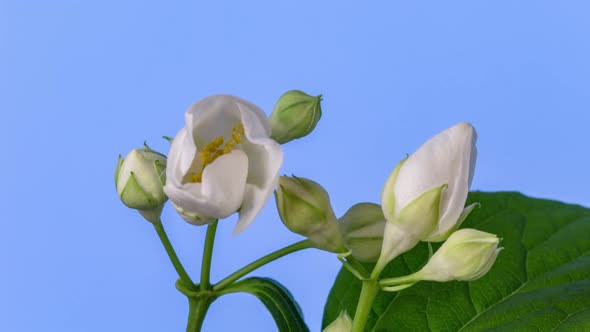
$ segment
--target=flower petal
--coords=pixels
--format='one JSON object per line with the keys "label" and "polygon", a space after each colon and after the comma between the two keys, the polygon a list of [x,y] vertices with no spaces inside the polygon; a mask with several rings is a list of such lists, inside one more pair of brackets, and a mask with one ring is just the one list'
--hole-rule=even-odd
{"label": "flower petal", "polygon": [[215,210],[211,215],[216,218],[225,218],[237,211],[242,204],[245,192],[246,180],[248,173],[248,157],[242,150],[235,150],[227,154],[219,157],[204,169],[202,180],[202,194],[206,198],[211,210]]}
{"label": "flower petal", "polygon": [[[184,219],[191,223],[200,225],[207,222],[211,219],[217,219],[227,217],[238,210],[242,202],[244,194],[248,168],[248,158],[244,152],[239,150],[235,150],[228,154],[220,156],[212,163],[205,168],[202,179],[202,183],[188,183],[180,185],[174,185],[171,183],[167,183],[164,190],[173,203],[176,209]],[[199,215],[198,221],[190,220],[189,215]]]}
{"label": "flower petal", "polygon": [[190,168],[196,153],[196,147],[191,137],[185,128],[183,128],[177,134],[172,142],[168,156],[168,166],[166,169],[166,183],[176,186],[180,186],[183,178]]}
{"label": "flower petal", "polygon": [[270,126],[264,112],[255,105],[241,98],[229,95],[213,95],[205,98],[191,105],[185,115],[186,128],[193,128],[192,134],[198,147],[201,148],[207,143],[219,136],[223,136],[223,133],[231,133],[233,126],[243,120],[243,113],[247,113],[254,118],[250,125],[256,129],[262,136],[269,137],[270,133]]}
{"label": "flower petal", "polygon": [[462,212],[473,175],[475,165],[476,153],[475,141],[477,136],[474,129],[470,124],[462,122],[438,134],[427,141],[413,154],[409,157],[400,169],[396,182],[393,189],[395,198],[395,210],[398,214],[403,208],[423,193],[433,188],[448,184],[448,189],[444,191],[441,200],[439,225],[432,235],[443,233],[454,225]]}
{"label": "flower petal", "polygon": [[239,212],[239,220],[234,230],[234,234],[238,234],[244,230],[248,226],[249,226],[271,196],[278,181],[280,167],[283,159],[283,154],[280,146],[276,142],[275,144],[266,146],[266,155],[264,156],[267,162],[264,166],[259,169],[257,173],[262,183],[256,184],[247,183],[243,204]]}
{"label": "flower petal", "polygon": [[260,121],[260,115],[256,106],[244,104],[238,104],[241,114],[241,121],[244,127],[246,139],[242,144],[244,150],[248,155],[249,169],[246,191],[238,222],[234,231],[234,235],[242,232],[254,219],[271,196],[277,183],[279,175],[279,171],[283,160],[283,153],[280,145],[268,137],[269,130],[267,121]]}

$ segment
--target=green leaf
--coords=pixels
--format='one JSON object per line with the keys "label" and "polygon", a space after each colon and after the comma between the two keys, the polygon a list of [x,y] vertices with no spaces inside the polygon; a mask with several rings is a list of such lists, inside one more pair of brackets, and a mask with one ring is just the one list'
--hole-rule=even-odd
{"label": "green leaf", "polygon": [[282,285],[278,282],[270,278],[253,277],[237,282],[226,289],[232,292],[243,292],[251,294],[257,297],[265,306],[271,314],[280,332],[304,332],[309,330],[303,319],[303,315],[299,306],[289,291]]}
{"label": "green leaf", "polygon": [[[461,228],[473,228],[496,234],[503,239],[502,246],[506,249],[500,253],[495,264],[487,275],[477,281],[440,283],[434,282],[420,282],[408,289],[395,293],[382,292],[376,297],[365,331],[487,331],[590,331],[590,209],[554,201],[530,198],[518,193],[503,192],[499,193],[472,192],[469,196],[468,203],[481,202],[481,208],[473,211]],[[343,309],[352,316],[355,312],[361,286],[360,282],[346,270],[342,268],[328,298],[324,313],[323,327],[334,320]],[[424,242],[414,249],[395,260],[384,270],[383,277],[401,276],[417,271],[428,260],[428,246]]]}

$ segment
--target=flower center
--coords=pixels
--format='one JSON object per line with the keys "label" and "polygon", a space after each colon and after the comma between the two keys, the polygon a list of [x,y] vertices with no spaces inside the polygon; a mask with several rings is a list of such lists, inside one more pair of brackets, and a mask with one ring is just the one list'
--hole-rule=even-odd
{"label": "flower center", "polygon": [[189,182],[193,183],[202,182],[202,177],[205,167],[213,162],[220,156],[229,153],[237,147],[235,146],[242,142],[242,136],[244,133],[244,128],[242,124],[236,124],[232,129],[232,133],[231,138],[228,142],[224,143],[224,138],[220,136],[207,143],[202,150],[198,152],[198,156],[201,160],[202,164],[201,168],[194,174],[189,177]]}

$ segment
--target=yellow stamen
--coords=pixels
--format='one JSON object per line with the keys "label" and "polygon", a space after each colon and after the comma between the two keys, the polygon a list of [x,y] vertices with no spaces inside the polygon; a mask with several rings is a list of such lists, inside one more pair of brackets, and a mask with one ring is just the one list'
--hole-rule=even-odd
{"label": "yellow stamen", "polygon": [[244,134],[244,128],[242,124],[241,124],[234,126],[232,130],[232,140],[239,144],[242,140],[242,136],[240,136]]}
{"label": "yellow stamen", "polygon": [[194,175],[193,175],[189,178],[189,182],[194,183],[201,182],[202,180],[202,171],[200,171],[200,172]]}
{"label": "yellow stamen", "polygon": [[200,159],[202,164],[201,169],[189,177],[189,182],[193,183],[202,181],[202,177],[205,167],[210,164],[221,155],[228,154],[239,144],[242,142],[242,136],[245,132],[242,124],[237,124],[232,129],[231,140],[224,144],[224,140],[221,136],[214,139],[205,145],[202,150],[198,152],[198,156]]}

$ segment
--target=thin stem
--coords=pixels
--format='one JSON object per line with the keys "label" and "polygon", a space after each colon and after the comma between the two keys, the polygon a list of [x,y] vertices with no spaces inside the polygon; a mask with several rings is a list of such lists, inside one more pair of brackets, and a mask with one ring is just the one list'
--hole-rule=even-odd
{"label": "thin stem", "polygon": [[363,332],[365,328],[369,313],[371,312],[372,305],[376,296],[380,289],[378,282],[375,280],[363,280],[362,288],[354,319],[353,321],[352,332]]}
{"label": "thin stem", "polygon": [[383,286],[391,286],[398,285],[402,284],[415,283],[421,280],[420,276],[418,273],[414,273],[409,275],[399,277],[382,279],[380,280],[380,284]]}
{"label": "thin stem", "polygon": [[212,258],[212,254],[215,236],[218,221],[216,220],[209,225],[207,229],[204,248],[202,260],[201,272],[200,285],[200,289],[204,291],[210,288],[210,274]]}
{"label": "thin stem", "polygon": [[213,287],[213,291],[216,292],[223,289],[234,282],[238,280],[249,273],[262,266],[288,254],[299,251],[304,249],[313,247],[312,241],[308,240],[304,240],[278,250],[263,257],[245,266],[222,280]]}
{"label": "thin stem", "polygon": [[205,316],[212,301],[207,298],[196,298],[189,297],[189,314],[186,332],[200,332],[202,327]]}
{"label": "thin stem", "polygon": [[348,260],[343,257],[347,257],[346,256],[340,255],[337,256],[338,259],[348,271],[352,273],[357,279],[362,280],[369,279],[367,272],[363,273],[364,269],[360,270],[359,270],[352,265]]}
{"label": "thin stem", "polygon": [[155,229],[175,269],[180,278],[185,285],[185,287],[191,288],[195,287],[190,277],[185,270],[176,253],[160,221],[157,223],[153,223]]}
{"label": "thin stem", "polygon": [[368,279],[370,274],[358,260],[351,255],[347,257],[346,258],[346,259],[351,266],[361,273],[362,276],[366,279]]}

